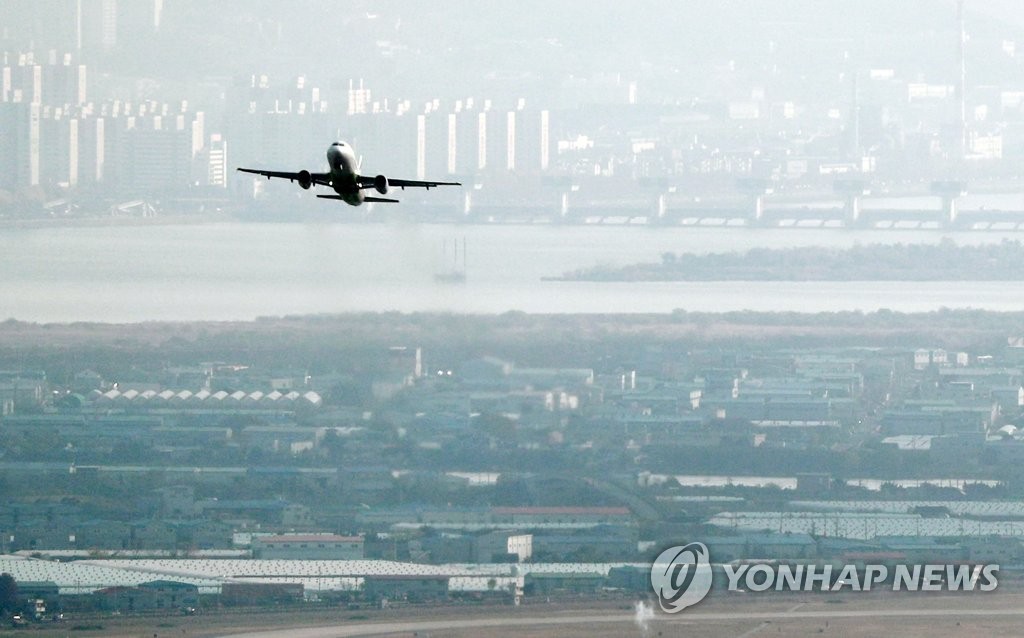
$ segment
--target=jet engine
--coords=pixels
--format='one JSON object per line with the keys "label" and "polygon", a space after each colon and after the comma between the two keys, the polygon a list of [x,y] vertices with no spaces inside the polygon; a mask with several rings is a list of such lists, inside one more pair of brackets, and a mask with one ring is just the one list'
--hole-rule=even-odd
{"label": "jet engine", "polygon": [[381,194],[387,194],[389,189],[389,184],[388,180],[384,174],[378,174],[374,179],[374,188]]}
{"label": "jet engine", "polygon": [[298,181],[300,186],[304,189],[308,189],[312,186],[313,180],[312,176],[308,170],[303,170],[298,173]]}

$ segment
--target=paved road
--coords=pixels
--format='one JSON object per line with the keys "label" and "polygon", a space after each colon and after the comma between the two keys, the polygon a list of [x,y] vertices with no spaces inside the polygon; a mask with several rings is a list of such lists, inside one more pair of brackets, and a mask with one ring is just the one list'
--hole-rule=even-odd
{"label": "paved road", "polygon": [[[487,617],[464,619],[412,621],[352,624],[320,627],[266,630],[222,634],[223,638],[329,638],[347,638],[406,632],[425,632],[447,630],[505,627],[542,627],[620,623],[633,625],[634,614],[567,614],[557,616],[512,618],[504,617]],[[676,616],[658,615],[653,622],[674,621],[700,622],[708,621],[749,620],[753,621],[817,619],[864,618],[876,620],[880,618],[935,617],[1024,617],[1024,609],[942,609],[879,610],[766,612],[683,613]]]}
{"label": "paved road", "polygon": [[226,638],[345,638],[407,632],[424,632],[460,629],[476,629],[500,627],[539,627],[565,625],[583,625],[611,623],[634,623],[634,614],[610,615],[567,614],[563,616],[532,617],[518,618],[485,617],[468,619],[437,620],[417,622],[411,621],[375,623],[365,622],[354,624],[306,628],[269,630],[222,635]]}

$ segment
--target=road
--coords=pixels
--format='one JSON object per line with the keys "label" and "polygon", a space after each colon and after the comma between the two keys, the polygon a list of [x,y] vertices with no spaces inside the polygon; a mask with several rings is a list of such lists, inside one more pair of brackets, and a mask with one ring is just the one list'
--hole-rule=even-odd
{"label": "road", "polygon": [[[364,623],[302,628],[284,628],[221,634],[222,638],[342,638],[395,634],[499,628],[505,630],[512,627],[541,629],[574,626],[600,626],[618,623],[635,627],[635,614],[604,614],[572,612],[554,616],[514,617],[486,617],[463,619]],[[1024,618],[1024,609],[1003,608],[999,609],[979,609],[923,608],[917,609],[834,610],[779,612],[766,611],[699,613],[684,612],[676,616],[657,615],[651,624],[655,626],[668,623],[686,625],[727,621],[776,622],[780,621],[862,619],[877,621],[881,619],[924,618],[933,621],[940,619],[959,620]]]}

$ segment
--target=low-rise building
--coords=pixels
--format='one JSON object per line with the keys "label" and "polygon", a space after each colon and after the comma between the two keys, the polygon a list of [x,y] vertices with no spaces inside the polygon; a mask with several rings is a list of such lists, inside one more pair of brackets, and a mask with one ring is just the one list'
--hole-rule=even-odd
{"label": "low-rise building", "polygon": [[479,534],[473,537],[472,545],[474,562],[482,563],[503,562],[522,562],[529,561],[533,555],[533,534],[523,534],[510,531],[493,531]]}
{"label": "low-rise building", "polygon": [[524,594],[529,595],[548,595],[557,593],[570,594],[577,594],[596,593],[606,584],[606,577],[602,574],[595,572],[530,572],[524,578]]}
{"label": "low-rise building", "polygon": [[364,577],[363,589],[364,597],[369,600],[404,600],[415,602],[443,599],[448,596],[449,582],[449,577],[437,575],[374,575]]}
{"label": "low-rise building", "polygon": [[252,541],[254,558],[267,559],[335,560],[359,560],[364,558],[364,540],[362,536],[342,536],[331,534],[281,534],[272,536],[255,536]]}
{"label": "low-rise building", "polygon": [[304,596],[304,585],[300,583],[229,583],[222,584],[220,599],[222,605],[229,606],[258,606],[288,604],[302,601]]}
{"label": "low-rise building", "polygon": [[93,607],[100,610],[127,613],[161,610],[176,610],[195,607],[199,601],[198,586],[192,584],[167,580],[156,580],[133,586],[117,586],[100,589],[92,594]]}

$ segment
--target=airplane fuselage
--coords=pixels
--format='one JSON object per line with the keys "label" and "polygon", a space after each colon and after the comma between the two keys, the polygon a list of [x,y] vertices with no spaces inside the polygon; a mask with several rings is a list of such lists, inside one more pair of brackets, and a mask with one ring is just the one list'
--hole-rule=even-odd
{"label": "airplane fuselage", "polygon": [[338,195],[347,203],[354,206],[360,206],[364,200],[364,194],[358,183],[357,176],[358,161],[351,146],[343,142],[336,142],[328,148],[326,153],[331,177],[331,186]]}
{"label": "airplane fuselage", "polygon": [[[238,171],[261,176],[268,179],[277,178],[297,182],[302,189],[307,190],[315,186],[328,186],[334,190],[335,195],[317,195],[318,198],[341,200],[352,206],[358,206],[365,202],[370,203],[399,203],[397,199],[380,196],[387,195],[392,186],[404,190],[408,188],[423,188],[427,190],[441,186],[461,186],[460,182],[400,179],[390,179],[383,174],[372,176],[359,175],[359,162],[351,145],[339,141],[332,144],[328,149],[326,155],[329,167],[328,172],[312,172],[308,170],[292,171],[278,171],[238,167]],[[368,189],[374,189],[379,195],[368,196],[363,193]]]}

